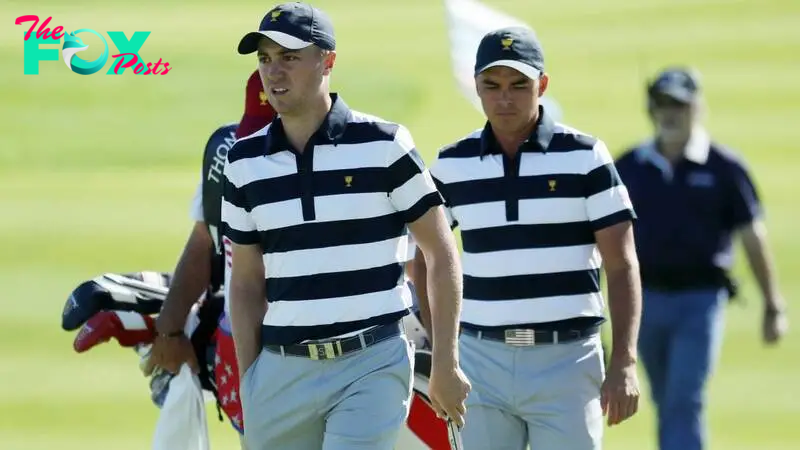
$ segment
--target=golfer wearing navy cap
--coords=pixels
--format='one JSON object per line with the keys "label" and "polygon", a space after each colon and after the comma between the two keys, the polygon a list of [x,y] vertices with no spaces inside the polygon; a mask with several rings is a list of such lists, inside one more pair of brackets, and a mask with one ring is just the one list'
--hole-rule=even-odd
{"label": "golfer wearing navy cap", "polygon": [[463,424],[464,404],[470,386],[459,366],[456,344],[461,292],[461,273],[455,241],[448,229],[441,198],[405,126],[350,109],[339,94],[330,92],[329,77],[334,66],[336,46],[333,27],[326,13],[303,3],[284,3],[265,14],[258,31],[245,34],[238,47],[240,54],[258,54],[259,70],[270,102],[279,115],[268,127],[237,141],[226,157],[222,211],[224,234],[233,242],[230,299],[232,329],[239,363],[242,368],[241,397],[246,426],[245,439],[248,450],[354,450],[392,450],[408,415],[412,391],[412,348],[400,323],[412,305],[412,295],[403,273],[411,233],[431,264],[430,277],[436,285],[433,320],[435,336],[429,392],[434,407],[459,425]]}
{"label": "golfer wearing navy cap", "polygon": [[[474,387],[468,397],[463,442],[467,450],[521,450],[528,445],[535,450],[585,450],[601,448],[604,411],[611,426],[635,414],[639,395],[636,373],[636,343],[640,305],[640,293],[632,227],[634,213],[604,141],[554,121],[538,102],[549,84],[540,43],[531,29],[514,27],[491,32],[482,39],[476,55],[475,82],[487,120],[485,126],[442,150],[431,170],[451,217],[452,227],[460,226],[463,245],[464,291],[460,353],[464,370]],[[598,326],[604,321],[604,302],[600,287],[601,266],[607,275],[613,338],[609,369],[605,371]],[[421,305],[427,301],[424,279],[427,254],[423,248],[415,260],[417,289]]]}
{"label": "golfer wearing navy cap", "polygon": [[629,188],[632,201],[639,215],[635,230],[644,294],[639,351],[650,381],[653,399],[658,411],[659,446],[661,450],[701,450],[707,445],[704,412],[705,387],[718,355],[723,333],[723,311],[728,299],[737,293],[729,274],[733,261],[732,239],[740,237],[763,298],[763,339],[768,343],[777,342],[786,330],[785,304],[779,292],[766,240],[762,206],[753,181],[742,159],[732,151],[713,141],[702,125],[703,106],[698,72],[686,67],[669,67],[646,86],[647,110],[655,129],[655,136],[623,153],[616,163],[622,179]]}

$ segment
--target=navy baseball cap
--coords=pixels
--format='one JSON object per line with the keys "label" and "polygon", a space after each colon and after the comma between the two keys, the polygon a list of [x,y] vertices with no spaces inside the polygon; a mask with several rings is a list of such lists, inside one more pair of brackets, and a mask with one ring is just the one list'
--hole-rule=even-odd
{"label": "navy baseball cap", "polygon": [[699,75],[693,70],[685,68],[669,68],[664,70],[648,85],[647,90],[650,97],[657,95],[664,95],[683,103],[690,103],[696,99],[700,91]]}
{"label": "navy baseball cap", "polygon": [[526,27],[507,27],[490,32],[482,38],[477,51],[475,69],[475,76],[487,69],[498,66],[506,66],[517,70],[533,80],[539,78],[544,71],[544,58],[541,45],[534,31]]}
{"label": "navy baseball cap", "polygon": [[332,22],[326,13],[306,3],[294,2],[289,2],[278,5],[267,13],[262,20],[257,31],[247,33],[239,42],[238,49],[239,54],[249,54],[257,51],[259,42],[262,37],[267,37],[286,49],[297,50],[305,48],[313,44],[325,50],[335,50],[335,36]]}

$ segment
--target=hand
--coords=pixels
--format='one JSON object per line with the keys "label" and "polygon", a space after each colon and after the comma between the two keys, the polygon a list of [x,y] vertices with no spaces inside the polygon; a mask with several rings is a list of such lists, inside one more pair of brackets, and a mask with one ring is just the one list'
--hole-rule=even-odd
{"label": "hand", "polygon": [[766,344],[775,344],[787,333],[789,325],[787,316],[782,309],[778,309],[774,310],[767,310],[764,312],[762,326],[762,335],[763,339]]}
{"label": "hand", "polygon": [[631,417],[637,412],[640,393],[638,378],[636,370],[636,364],[632,362],[616,363],[612,354],[611,362],[601,389],[601,402],[603,413],[607,418],[608,426],[616,425]]}
{"label": "hand", "polygon": [[189,339],[184,335],[173,337],[167,337],[158,335],[153,343],[150,355],[143,368],[143,371],[146,376],[150,376],[156,367],[160,367],[168,372],[175,374],[179,372],[181,365],[187,363],[195,374],[199,373],[199,364],[193,347]]}
{"label": "hand", "polygon": [[466,410],[465,401],[471,389],[470,383],[457,363],[450,361],[440,361],[434,360],[431,370],[429,385],[429,394],[433,408],[439,418],[446,420],[451,419],[459,428],[463,427],[465,422],[464,417]]}

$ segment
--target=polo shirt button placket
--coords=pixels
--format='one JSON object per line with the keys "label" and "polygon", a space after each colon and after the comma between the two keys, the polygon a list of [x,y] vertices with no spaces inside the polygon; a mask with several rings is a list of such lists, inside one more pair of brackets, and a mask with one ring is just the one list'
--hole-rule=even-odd
{"label": "polo shirt button placket", "polygon": [[297,160],[298,175],[300,180],[301,197],[301,204],[304,221],[312,221],[316,219],[313,179],[313,159],[314,147],[313,143],[309,142],[302,153],[296,153],[295,156]]}
{"label": "polo shirt button placket", "polygon": [[521,159],[522,148],[518,149],[513,158],[508,156],[504,153],[502,153],[504,173],[505,195],[505,202],[506,220],[510,222],[514,222],[519,220],[519,195],[517,183],[519,175],[519,167]]}

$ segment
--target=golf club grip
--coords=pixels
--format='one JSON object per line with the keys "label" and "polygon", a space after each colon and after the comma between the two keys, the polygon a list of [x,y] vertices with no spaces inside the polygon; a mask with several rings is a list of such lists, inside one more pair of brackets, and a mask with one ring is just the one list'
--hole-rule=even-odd
{"label": "golf club grip", "polygon": [[[463,443],[461,436],[460,431],[458,427],[453,421],[454,420],[447,418],[449,419],[445,419],[447,430],[448,436],[448,440],[451,450],[464,450]],[[420,397],[423,402],[429,406],[432,407],[430,400],[427,396],[422,396],[424,397]]]}
{"label": "golf club grip", "polygon": [[[444,421],[447,427],[447,441],[450,445],[450,450],[464,450],[464,444],[461,438],[461,431],[452,419],[446,418]],[[418,398],[431,408],[433,408],[430,397],[424,392],[416,391],[422,394]],[[424,385],[427,386],[427,379],[424,379]],[[415,383],[420,379],[414,379]]]}
{"label": "golf club grip", "polygon": [[463,450],[463,444],[458,426],[454,423],[452,419],[446,419],[448,435],[448,438],[450,445],[451,450]]}

